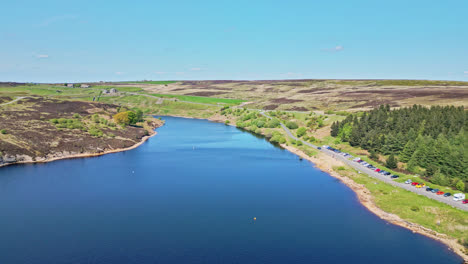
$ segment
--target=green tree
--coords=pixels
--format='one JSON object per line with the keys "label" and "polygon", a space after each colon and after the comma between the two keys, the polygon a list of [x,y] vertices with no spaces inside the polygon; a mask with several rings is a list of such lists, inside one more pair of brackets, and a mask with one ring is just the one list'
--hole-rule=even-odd
{"label": "green tree", "polygon": [[407,169],[409,171],[414,173],[417,172],[417,162],[415,158],[411,158],[407,164],[406,170]]}
{"label": "green tree", "polygon": [[386,167],[392,169],[398,168],[397,167],[397,160],[394,155],[395,154],[391,154],[387,160],[386,163]]}
{"label": "green tree", "polygon": [[436,172],[431,178],[431,182],[432,182],[439,185],[446,186],[449,184],[449,181],[446,176],[439,172]]}
{"label": "green tree", "polygon": [[369,158],[373,160],[378,160],[379,158],[379,157],[376,151],[374,150],[372,150],[368,153],[370,153]]}
{"label": "green tree", "polygon": [[465,185],[463,181],[459,180],[456,185],[456,188],[461,191],[465,191]]}

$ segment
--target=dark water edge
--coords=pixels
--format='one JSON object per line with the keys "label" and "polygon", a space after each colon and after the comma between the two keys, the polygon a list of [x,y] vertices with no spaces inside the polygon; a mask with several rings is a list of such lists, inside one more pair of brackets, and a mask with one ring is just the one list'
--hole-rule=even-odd
{"label": "dark water edge", "polygon": [[137,149],[91,158],[55,161],[50,163],[7,166],[0,169],[0,263],[343,263],[462,263],[461,258],[436,241],[383,221],[361,205],[353,191],[336,179],[317,169],[308,161],[301,161],[293,154],[247,132],[243,132],[234,127],[202,120],[165,117],[167,124],[157,130],[158,134]]}

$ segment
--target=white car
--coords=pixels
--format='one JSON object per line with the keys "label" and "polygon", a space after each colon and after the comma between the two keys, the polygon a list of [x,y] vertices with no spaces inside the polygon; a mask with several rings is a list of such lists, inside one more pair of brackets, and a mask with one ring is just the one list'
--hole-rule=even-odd
{"label": "white car", "polygon": [[453,200],[456,201],[460,201],[465,199],[465,194],[461,193],[458,193],[454,194]]}
{"label": "white car", "polygon": [[366,162],[362,162],[361,165],[366,166],[370,164]]}
{"label": "white car", "polygon": [[405,184],[410,184],[413,182],[411,181],[413,180],[409,179],[405,181]]}

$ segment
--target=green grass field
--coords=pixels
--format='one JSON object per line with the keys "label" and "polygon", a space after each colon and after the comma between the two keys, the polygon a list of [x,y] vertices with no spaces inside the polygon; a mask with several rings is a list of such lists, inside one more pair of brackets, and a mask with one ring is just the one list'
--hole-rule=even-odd
{"label": "green grass field", "polygon": [[435,231],[446,234],[458,239],[468,240],[468,229],[465,228],[468,226],[468,212],[457,209],[443,203],[433,200],[421,195],[384,183],[364,174],[359,174],[353,169],[349,167],[343,169],[334,168],[342,174],[351,178],[358,184],[364,184],[371,193],[377,206],[387,212],[396,214],[405,220],[422,225]]}
{"label": "green grass field", "polygon": [[244,100],[235,99],[219,98],[206,97],[194,96],[180,95],[160,94],[149,94],[151,95],[159,97],[172,98],[176,98],[182,101],[186,101],[200,103],[215,104],[222,103],[220,104],[235,105],[239,104],[246,101]]}

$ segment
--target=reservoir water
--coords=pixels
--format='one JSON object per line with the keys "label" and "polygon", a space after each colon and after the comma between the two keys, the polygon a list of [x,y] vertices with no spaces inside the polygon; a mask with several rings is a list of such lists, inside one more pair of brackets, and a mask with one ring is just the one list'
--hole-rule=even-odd
{"label": "reservoir water", "polygon": [[431,263],[461,263],[462,259],[438,242],[383,221],[360,205],[354,193],[340,182],[315,168],[313,164],[248,133],[230,126],[199,120],[165,117],[166,125],[158,129],[158,135],[134,150],[91,158],[64,160],[43,164],[10,166],[0,169],[0,263],[14,264],[137,263]]}

